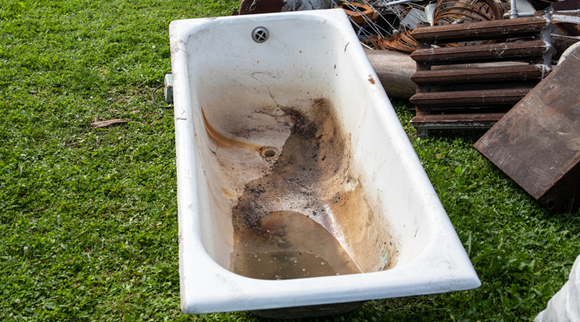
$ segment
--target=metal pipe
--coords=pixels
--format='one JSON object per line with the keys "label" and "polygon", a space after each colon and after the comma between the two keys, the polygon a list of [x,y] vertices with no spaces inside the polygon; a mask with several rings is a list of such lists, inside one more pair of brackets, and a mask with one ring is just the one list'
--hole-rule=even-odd
{"label": "metal pipe", "polygon": [[[522,13],[517,13],[518,17],[518,18],[529,17],[533,17],[535,16],[535,12],[526,12]],[[511,17],[511,10],[510,12],[504,13],[503,18]]]}
{"label": "metal pipe", "polygon": [[381,2],[381,5],[386,7],[395,5],[402,4],[414,1],[420,1],[418,0],[400,0],[396,1],[386,2]]}
{"label": "metal pipe", "polygon": [[510,0],[510,8],[511,6],[510,13],[510,19],[513,19],[518,18],[518,13],[517,9],[516,0]]}

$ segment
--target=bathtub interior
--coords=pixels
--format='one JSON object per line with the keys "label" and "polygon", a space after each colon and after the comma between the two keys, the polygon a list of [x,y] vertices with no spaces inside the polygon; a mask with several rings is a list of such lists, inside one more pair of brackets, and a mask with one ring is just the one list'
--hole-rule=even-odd
{"label": "bathtub interior", "polygon": [[[314,178],[305,189],[322,191],[314,196],[286,191],[285,196],[276,191],[264,197],[259,207],[265,213],[285,210],[309,216],[333,235],[364,273],[386,270],[409,263],[429,245],[439,220],[433,213],[441,210],[433,200],[433,194],[393,110],[376,76],[360,59],[364,53],[345,25],[323,16],[280,16],[267,18],[241,17],[237,19],[215,19],[192,28],[185,41],[190,102],[186,102],[192,113],[194,123],[198,178],[197,182],[199,229],[201,241],[209,256],[223,268],[233,270],[241,230],[260,222],[259,218],[237,218],[235,213],[252,183],[267,177],[283,154],[285,145],[295,129],[297,115],[310,120],[318,120],[319,132],[330,126],[330,146],[340,143],[330,154],[339,155],[330,172]],[[265,43],[256,43],[251,37],[252,30],[260,26],[267,28],[270,36]],[[288,176],[271,179],[289,180]],[[249,194],[245,199],[257,197]]]}

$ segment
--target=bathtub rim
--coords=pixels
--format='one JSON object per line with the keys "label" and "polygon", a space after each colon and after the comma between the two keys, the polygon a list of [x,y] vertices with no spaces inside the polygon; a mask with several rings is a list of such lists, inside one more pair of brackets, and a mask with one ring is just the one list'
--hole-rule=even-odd
{"label": "bathtub rim", "polygon": [[[224,19],[248,19],[258,21],[278,18],[282,15],[293,15],[305,18],[324,19],[342,29],[350,26],[347,15],[340,9],[317,11],[308,11],[247,16],[191,19],[172,21],[170,27],[172,68],[174,79],[174,101],[176,154],[179,232],[180,287],[182,312],[189,314],[262,309],[348,302],[465,290],[476,288],[481,284],[463,247],[418,159],[407,158],[409,168],[422,170],[415,174],[421,188],[419,193],[434,214],[436,230],[428,246],[412,260],[403,266],[380,272],[277,281],[253,279],[238,275],[217,264],[208,254],[200,237],[200,222],[195,210],[199,203],[198,190],[196,185],[197,173],[196,155],[198,154],[190,106],[194,93],[189,93],[188,78],[186,46],[187,38],[196,32],[208,22]],[[348,33],[352,48],[361,59],[357,65],[373,78],[378,79],[354,33]],[[397,148],[405,153],[415,154],[402,127],[395,129],[392,134],[404,140]],[[385,108],[381,112],[381,117],[388,123],[393,123],[393,113],[397,121],[395,111]],[[379,82],[373,94],[388,100]],[[438,255],[441,247],[448,248],[443,257]]]}

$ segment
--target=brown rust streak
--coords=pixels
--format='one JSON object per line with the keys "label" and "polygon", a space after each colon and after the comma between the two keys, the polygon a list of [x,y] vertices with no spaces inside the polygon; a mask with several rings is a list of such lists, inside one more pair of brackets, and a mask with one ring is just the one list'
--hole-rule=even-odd
{"label": "brown rust streak", "polygon": [[222,134],[213,128],[208,122],[204,112],[203,107],[201,110],[206,131],[209,137],[218,147],[223,148],[230,148],[234,147],[246,149],[250,150],[259,151],[263,146],[240,141],[234,139],[226,136]]}
{"label": "brown rust streak", "polygon": [[222,191],[226,197],[231,198],[237,198],[237,196],[233,193],[232,192],[227,190],[228,189],[222,189]]}

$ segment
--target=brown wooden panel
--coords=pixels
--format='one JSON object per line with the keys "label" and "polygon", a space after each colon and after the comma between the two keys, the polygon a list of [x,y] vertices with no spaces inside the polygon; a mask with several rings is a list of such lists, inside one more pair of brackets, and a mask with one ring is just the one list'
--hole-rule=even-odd
{"label": "brown wooden panel", "polygon": [[572,198],[576,204],[580,198],[580,138],[580,84],[579,80],[580,70],[580,49],[576,51],[557,67],[475,144],[475,148],[490,160],[530,194],[542,203],[563,209],[569,205]]}

